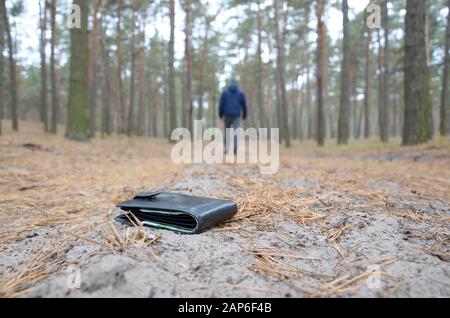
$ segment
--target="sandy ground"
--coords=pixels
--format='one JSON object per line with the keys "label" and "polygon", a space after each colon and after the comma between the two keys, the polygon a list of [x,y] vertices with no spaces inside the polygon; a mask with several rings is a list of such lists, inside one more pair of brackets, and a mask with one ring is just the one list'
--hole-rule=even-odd
{"label": "sandy ground", "polygon": [[[212,166],[174,166],[169,160],[170,147],[163,141],[117,138],[82,144],[65,141],[60,137],[43,136],[31,128],[17,135],[8,133],[0,139],[0,284],[0,295],[4,297],[450,297],[450,149],[448,141],[413,148],[353,146],[320,150],[308,144],[296,145],[295,149],[282,151],[282,168],[276,176],[260,176],[257,167],[228,165]],[[151,229],[130,229],[112,220],[118,212],[113,205],[130,197],[141,189],[155,189],[234,199],[241,209],[234,220],[199,235],[180,235],[167,231]]]}

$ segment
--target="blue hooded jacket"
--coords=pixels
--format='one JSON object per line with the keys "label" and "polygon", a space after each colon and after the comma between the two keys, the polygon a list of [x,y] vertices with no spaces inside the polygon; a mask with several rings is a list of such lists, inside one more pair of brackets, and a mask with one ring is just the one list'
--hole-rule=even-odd
{"label": "blue hooded jacket", "polygon": [[231,85],[223,92],[220,100],[219,113],[220,118],[223,118],[225,116],[241,116],[242,114],[244,121],[247,117],[247,103],[245,94],[240,90],[236,81],[233,81]]}

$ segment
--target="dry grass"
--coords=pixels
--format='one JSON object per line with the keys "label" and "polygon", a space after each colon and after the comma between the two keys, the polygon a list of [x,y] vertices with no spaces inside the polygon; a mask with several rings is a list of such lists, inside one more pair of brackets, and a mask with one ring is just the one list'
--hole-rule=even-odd
{"label": "dry grass", "polygon": [[[114,205],[145,188],[149,189],[182,178],[183,166],[176,166],[169,161],[170,146],[163,140],[132,139],[117,137],[104,140],[96,139],[89,143],[77,143],[68,141],[59,136],[50,136],[38,133],[36,127],[25,127],[25,131],[18,134],[8,133],[0,138],[0,215],[2,222],[0,229],[0,252],[43,229],[57,228],[58,236],[53,238],[52,244],[36,251],[34,256],[20,268],[8,269],[2,263],[0,267],[0,297],[15,297],[23,295],[30,285],[44,278],[65,264],[64,250],[70,243],[84,241],[114,254],[136,248],[149,247],[161,238],[151,235],[130,215],[138,227],[119,232],[112,221],[111,214]],[[434,224],[435,232],[416,234],[436,241],[436,245],[427,251],[445,259],[449,253],[441,247],[448,247],[450,217],[436,209],[425,214],[420,208],[429,198],[446,203],[450,200],[450,149],[448,141],[439,141],[439,145],[431,144],[410,148],[398,148],[396,142],[386,146],[376,144],[319,150],[307,143],[282,152],[280,172],[276,175],[263,178],[257,174],[242,175],[236,167],[234,175],[226,179],[235,194],[231,198],[238,203],[239,213],[215,232],[235,231],[248,238],[257,237],[261,232],[278,231],[278,221],[289,219],[303,226],[313,227],[323,232],[345,266],[358,266],[346,260],[351,251],[342,251],[339,240],[356,229],[355,225],[363,215],[375,213],[419,223]],[[317,260],[296,252],[262,248],[246,250],[255,257],[255,262],[247,266],[250,270],[277,278],[287,284],[301,277],[307,272],[290,262],[301,260],[313,262]],[[360,273],[341,276],[336,273],[335,278],[326,280],[323,287],[307,294],[311,296],[335,296],[358,289],[370,273]],[[339,212],[348,219],[349,223],[333,224],[329,221]],[[287,180],[306,180],[313,187],[285,184]],[[225,167],[217,167],[213,175],[221,177],[225,174]],[[394,190],[384,188],[386,184],[396,186]],[[248,225],[255,226],[257,230],[248,231]],[[415,208],[400,202],[413,202]],[[216,196],[204,188],[203,193]]]}
{"label": "dry grass", "polygon": [[[0,250],[4,250],[14,243],[33,236],[41,230],[57,227],[59,233],[53,246],[42,250],[36,250],[34,256],[23,267],[6,270],[2,261],[3,273],[0,271],[0,296],[13,297],[19,296],[33,283],[44,278],[53,268],[64,264],[64,256],[60,249],[71,241],[85,241],[113,251],[153,244],[160,237],[151,237],[143,227],[131,229],[125,233],[118,233],[108,216],[111,209],[119,202],[130,197],[141,189],[156,187],[178,178],[178,173],[184,167],[175,165],[167,159],[170,154],[170,146],[163,140],[130,139],[119,137],[104,140],[95,139],[88,143],[80,143],[68,141],[61,136],[51,136],[38,132],[40,128],[29,125],[23,125],[21,134],[8,133],[0,137],[0,214],[2,221],[0,229]],[[93,219],[98,219],[98,223],[93,226]],[[92,233],[97,235],[96,239],[92,238]]]}

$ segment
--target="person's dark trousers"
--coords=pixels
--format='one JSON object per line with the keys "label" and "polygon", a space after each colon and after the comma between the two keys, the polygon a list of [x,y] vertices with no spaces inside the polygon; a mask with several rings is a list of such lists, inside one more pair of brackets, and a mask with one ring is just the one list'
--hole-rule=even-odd
{"label": "person's dark trousers", "polygon": [[[228,136],[227,129],[233,128],[235,130],[239,128],[240,128],[240,116],[225,116],[224,121],[225,125],[224,142],[225,152],[228,152]],[[237,135],[236,135],[233,130],[234,140],[234,154],[237,154],[238,144],[238,140]]]}

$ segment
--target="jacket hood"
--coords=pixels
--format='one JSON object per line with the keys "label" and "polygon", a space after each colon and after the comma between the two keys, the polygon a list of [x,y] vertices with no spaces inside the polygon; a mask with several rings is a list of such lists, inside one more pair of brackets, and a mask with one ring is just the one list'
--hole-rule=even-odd
{"label": "jacket hood", "polygon": [[229,91],[232,93],[234,93],[238,92],[239,88],[237,82],[235,81],[233,81],[229,87]]}

